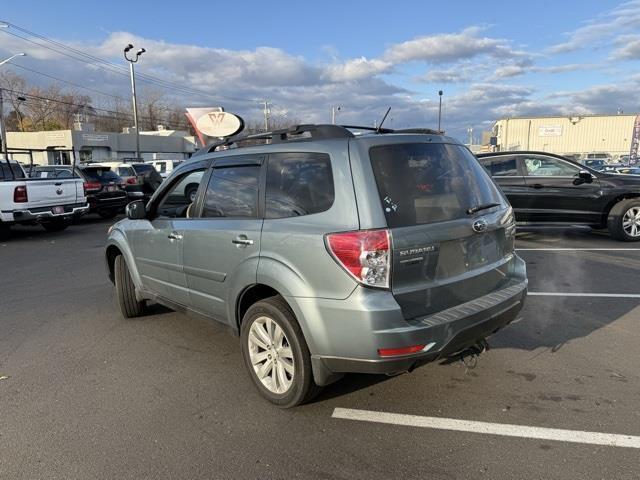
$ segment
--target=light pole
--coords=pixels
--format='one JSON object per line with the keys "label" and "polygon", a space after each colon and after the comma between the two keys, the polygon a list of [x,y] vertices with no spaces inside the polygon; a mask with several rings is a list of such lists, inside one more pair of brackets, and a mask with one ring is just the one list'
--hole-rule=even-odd
{"label": "light pole", "polygon": [[135,47],[131,44],[128,44],[124,49],[124,57],[130,64],[130,70],[132,93],[132,98],[134,122],[136,145],[136,160],[140,160],[141,156],[140,152],[139,137],[137,106],[134,65],[142,54],[146,51],[144,48],[140,48],[136,53],[134,58],[128,58],[127,53]]}
{"label": "light pole", "polygon": [[441,90],[438,91],[439,99],[439,104],[438,123],[438,132],[441,132],[441,124],[442,104],[442,99],[443,91]]}
{"label": "light pole", "polygon": [[335,124],[336,122],[336,115],[341,111],[342,107],[343,106],[332,106],[332,124]]}
{"label": "light pole", "polygon": [[[0,88],[0,142],[1,150],[5,160],[8,160],[8,154],[6,136],[6,130],[4,118],[3,103],[3,90],[4,89]],[[20,53],[13,55],[0,62],[0,66],[5,64],[14,58],[21,56],[26,56],[26,53]]]}

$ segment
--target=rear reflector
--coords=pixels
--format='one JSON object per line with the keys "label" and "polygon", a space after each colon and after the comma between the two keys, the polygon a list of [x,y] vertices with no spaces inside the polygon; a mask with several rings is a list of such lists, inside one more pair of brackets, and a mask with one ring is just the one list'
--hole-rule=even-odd
{"label": "rear reflector", "polygon": [[28,202],[28,199],[27,190],[26,186],[16,186],[14,190],[14,195],[13,199],[14,203],[24,203]]}
{"label": "rear reflector", "polygon": [[387,229],[380,230],[365,230],[328,234],[326,238],[327,248],[337,262],[352,276],[359,282],[365,285],[383,288],[389,288],[390,259],[390,234]]}
{"label": "rear reflector", "polygon": [[383,357],[387,357],[400,356],[410,354],[417,353],[425,349],[426,345],[416,345],[414,346],[398,348],[382,349],[378,349],[379,356]]}

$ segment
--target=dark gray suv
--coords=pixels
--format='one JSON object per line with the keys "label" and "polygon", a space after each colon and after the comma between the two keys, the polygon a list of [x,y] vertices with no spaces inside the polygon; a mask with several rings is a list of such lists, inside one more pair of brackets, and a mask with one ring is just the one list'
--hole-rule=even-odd
{"label": "dark gray suv", "polygon": [[[513,320],[522,307],[527,285],[525,264],[514,252],[515,224],[511,206],[473,155],[459,142],[430,130],[393,131],[386,129],[355,135],[350,128],[328,125],[308,125],[261,135],[271,143],[233,149],[240,141],[213,144],[176,169],[165,181],[146,206],[140,201],[129,204],[126,218],[110,228],[105,256],[122,314],[131,318],[143,314],[148,301],[201,314],[225,324],[240,336],[242,355],[251,378],[263,396],[281,407],[291,407],[310,399],[319,389],[349,372],[396,374],[483,343],[485,338]],[[195,183],[199,186],[194,199],[186,190]]]}

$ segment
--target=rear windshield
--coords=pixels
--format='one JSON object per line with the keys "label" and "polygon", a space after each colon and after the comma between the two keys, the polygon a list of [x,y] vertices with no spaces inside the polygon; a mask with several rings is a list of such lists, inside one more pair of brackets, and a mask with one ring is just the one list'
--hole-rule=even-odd
{"label": "rear windshield", "polygon": [[87,168],[83,169],[83,172],[87,178],[93,181],[116,181],[120,178],[115,172],[111,171],[109,167],[104,168]]}
{"label": "rear windshield", "polygon": [[151,171],[155,168],[151,165],[132,165],[133,169],[135,170],[136,174],[139,174]]}
{"label": "rear windshield", "polygon": [[450,144],[428,144],[420,143],[377,146],[370,149],[370,157],[380,197],[388,225],[391,228],[445,221],[465,217],[469,208],[492,203],[504,204],[503,198],[485,170],[468,150],[462,146]]}

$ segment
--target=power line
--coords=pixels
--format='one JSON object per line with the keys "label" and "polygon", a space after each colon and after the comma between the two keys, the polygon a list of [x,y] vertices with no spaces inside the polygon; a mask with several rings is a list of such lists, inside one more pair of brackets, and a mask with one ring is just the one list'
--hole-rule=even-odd
{"label": "power line", "polygon": [[13,67],[17,67],[24,70],[41,75],[48,78],[67,84],[74,86],[74,87],[83,89],[91,92],[110,97],[128,102],[130,100],[123,97],[117,95],[111,94],[98,90],[89,87],[83,86],[67,80],[42,72],[14,63],[10,63]]}

